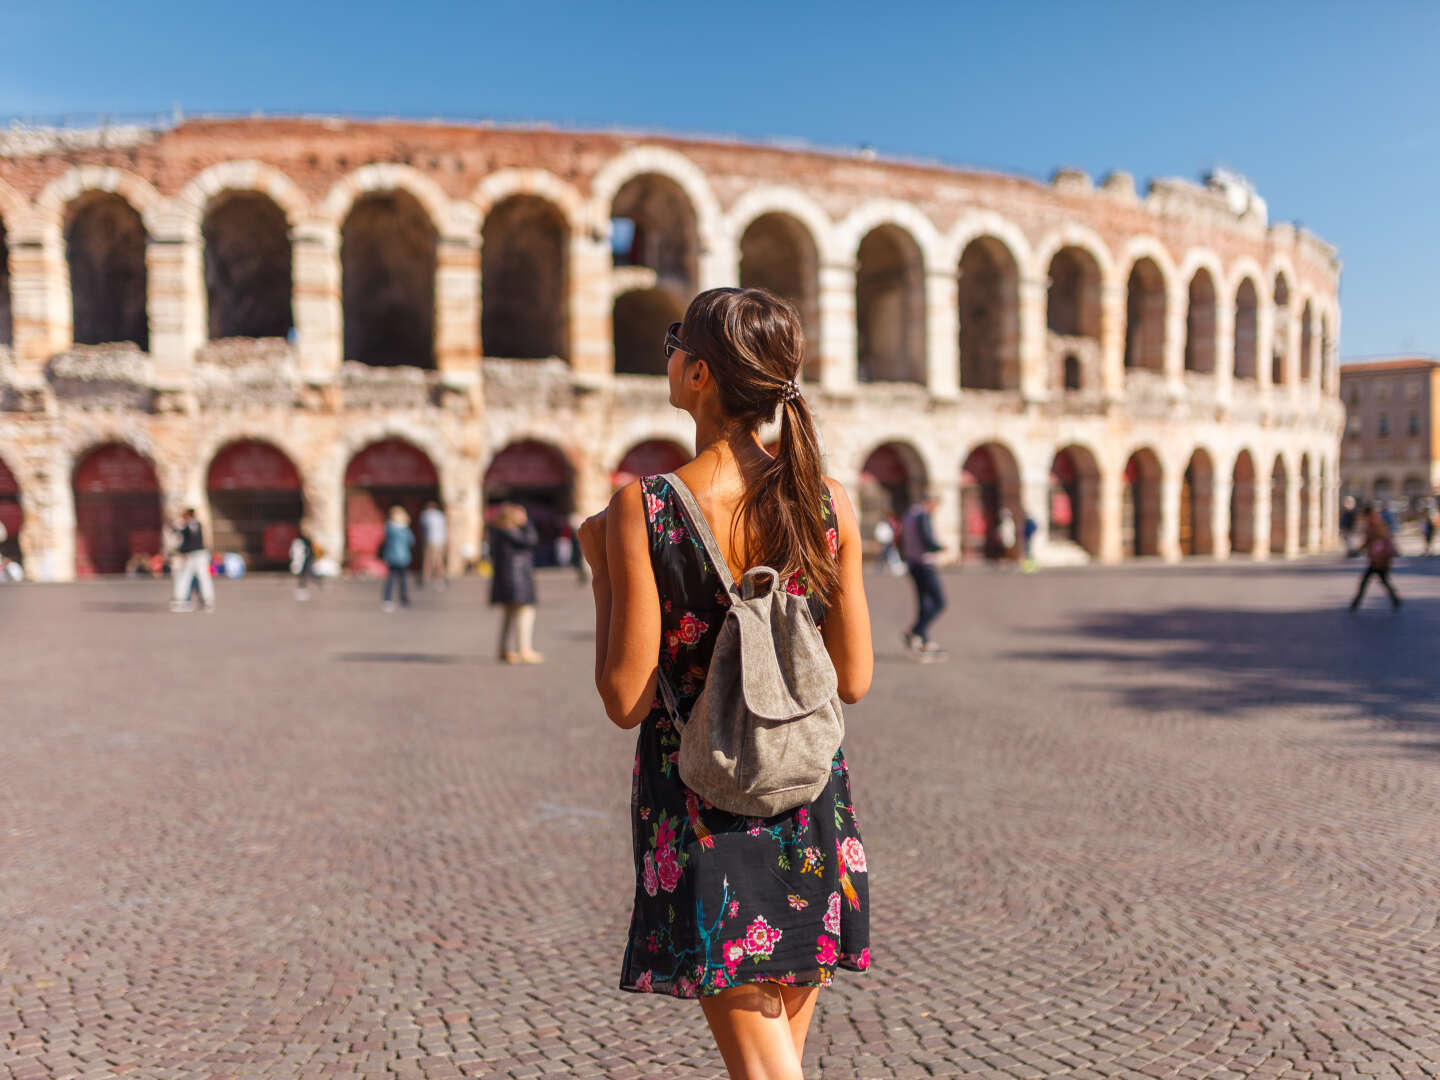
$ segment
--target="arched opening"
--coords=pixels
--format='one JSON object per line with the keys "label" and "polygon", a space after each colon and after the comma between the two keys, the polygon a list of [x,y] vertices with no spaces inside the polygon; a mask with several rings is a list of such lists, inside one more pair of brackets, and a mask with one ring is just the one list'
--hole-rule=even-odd
{"label": "arched opening", "polygon": [[258,192],[229,190],[210,203],[203,225],[204,269],[208,307],[208,333],[211,340],[237,337],[256,338],[288,338],[294,323],[292,307],[292,252],[286,215],[272,199]]}
{"label": "arched opening", "polygon": [[1216,340],[1216,293],[1212,277],[1205,268],[1197,269],[1190,282],[1187,312],[1185,350],[1185,371],[1207,374],[1215,372]]}
{"label": "arched opening", "polygon": [[1230,504],[1230,548],[1233,556],[1250,556],[1254,554],[1256,538],[1255,531],[1255,487],[1256,471],[1249,451],[1241,451],[1236,460],[1233,471]]}
{"label": "arched opening", "polygon": [[1100,554],[1099,469],[1094,455],[1083,447],[1072,445],[1060,450],[1052,461],[1050,472],[1048,537],[1051,543],[1074,543],[1094,558]]}
{"label": "arched opening", "polygon": [[928,486],[928,477],[923,460],[913,447],[905,443],[891,442],[876,447],[865,460],[860,473],[859,512],[862,543],[870,547],[877,523],[892,515],[898,522],[913,502],[925,492]]}
{"label": "arched opening", "polygon": [[1001,541],[999,526],[1002,510],[1008,510],[1013,520],[1017,545],[1023,535],[1024,515],[1020,500],[1018,467],[1012,453],[1002,444],[991,442],[977,447],[968,455],[962,467],[960,480],[961,556],[963,560],[1004,558],[1015,554]]}
{"label": "arched opening", "polygon": [[1092,389],[1099,386],[1100,288],[1100,268],[1093,255],[1079,247],[1065,247],[1056,253],[1049,265],[1047,299],[1047,351],[1051,386],[1059,385],[1068,390]]}
{"label": "arched opening", "polygon": [[123,444],[108,444],[90,451],[78,464],[73,475],[76,528],[76,575],[82,577],[124,572],[132,559],[147,560],[163,551],[160,488],[152,462]]}
{"label": "arched opening", "polygon": [[1019,322],[1018,299],[1019,275],[1014,259],[1003,243],[992,237],[979,237],[966,246],[959,263],[958,284],[960,364],[961,387],[972,389],[1014,390],[1019,388]]}
{"label": "arched opening", "polygon": [[859,245],[856,279],[856,295],[858,378],[863,382],[926,382],[925,313],[923,256],[918,244],[906,231],[894,225],[881,225],[866,235]]}
{"label": "arched opening", "polygon": [[0,346],[11,346],[13,342],[13,325],[9,265],[9,253],[7,233],[4,220],[0,218]]}
{"label": "arched opening", "polygon": [[133,343],[142,351],[150,349],[147,310],[146,234],[140,214],[117,194],[93,192],[82,196],[69,206],[65,226],[66,251],[72,301],[73,339],[76,344]]}
{"label": "arched opening", "polygon": [[1274,385],[1284,385],[1287,380],[1287,367],[1291,321],[1289,306],[1290,292],[1288,283],[1283,274],[1277,274],[1274,282],[1273,303],[1274,312],[1272,338],[1271,379]]}
{"label": "arched opening", "polygon": [[0,556],[15,561],[21,561],[20,535],[24,520],[18,481],[2,459],[0,462],[0,522],[7,536],[0,544]]}
{"label": "arched opening", "polygon": [[529,359],[567,356],[569,227],[559,208],[545,199],[531,195],[518,195],[503,200],[492,209],[483,224],[481,258],[482,305],[481,332],[485,356]]}
{"label": "arched opening", "polygon": [[482,480],[487,509],[503,502],[514,502],[524,506],[540,536],[535,558],[538,565],[556,565],[555,539],[570,527],[568,519],[573,507],[573,474],[568,461],[557,448],[537,440],[526,440],[510,444],[493,459]]}
{"label": "arched opening", "polygon": [[617,297],[614,305],[613,326],[616,373],[624,374],[663,375],[667,372],[663,345],[666,329],[671,323],[683,320],[686,305],[679,295],[670,289],[636,289]]}
{"label": "arched opening", "polygon": [[1300,460],[1299,525],[1299,549],[1308,552],[1311,548],[1310,536],[1312,488],[1311,469],[1309,454],[1303,454]]}
{"label": "arched opening", "polygon": [[639,478],[671,472],[688,462],[693,455],[675,442],[667,439],[651,439],[640,442],[627,451],[611,475],[611,487],[617,489]]}
{"label": "arched opening", "polygon": [[1271,474],[1271,513],[1270,550],[1271,554],[1284,554],[1286,550],[1286,540],[1288,521],[1288,475],[1283,459],[1277,455]]}
{"label": "arched opening", "polygon": [[368,193],[356,202],[342,227],[341,260],[345,359],[376,366],[404,365],[434,369],[435,280],[437,238],[435,228],[421,203],[406,191],[394,191]]}
{"label": "arched opening", "polygon": [[1196,449],[1187,464],[1182,480],[1179,511],[1179,542],[1182,555],[1209,555],[1214,553],[1212,525],[1213,466],[1209,455],[1202,449]]}
{"label": "arched opening", "polygon": [[1314,365],[1313,346],[1313,311],[1311,302],[1307,300],[1302,309],[1300,331],[1300,379],[1302,383],[1309,382],[1312,377]]}
{"label": "arched opening", "polygon": [[690,297],[695,293],[698,276],[699,237],[695,212],[687,195],[675,181],[657,174],[646,174],[630,179],[617,193],[611,208],[612,253],[617,295],[612,313],[615,372],[627,374],[664,374],[663,337],[666,325],[681,318]]}
{"label": "arched opening", "polygon": [[1160,553],[1159,541],[1162,512],[1162,473],[1158,456],[1150,448],[1142,448],[1130,456],[1123,472],[1122,543],[1124,552],[1131,557],[1155,556]]}
{"label": "arched opening", "polygon": [[258,440],[247,440],[229,444],[216,455],[209,468],[207,487],[211,510],[212,531],[211,546],[214,550],[240,552],[251,570],[282,570],[288,566],[290,544],[298,534],[304,510],[299,472],[289,458],[274,446]]}
{"label": "arched opening", "polygon": [[[429,456],[410,442],[397,438],[388,438],[370,444],[356,454],[348,464],[345,475],[345,564],[352,572],[375,576],[384,575],[385,569],[378,555],[384,536],[386,520],[391,508],[398,505],[408,512],[417,542],[419,516],[428,501],[440,502],[440,491],[437,471]],[[422,550],[418,542],[414,549],[417,555],[411,569],[418,569],[418,553]]]}
{"label": "arched opening", "polygon": [[1164,369],[1166,301],[1164,276],[1156,263],[1148,257],[1139,259],[1133,266],[1127,283],[1126,328],[1124,359],[1125,367],[1160,372]]}
{"label": "arched opening", "polygon": [[1234,378],[1252,380],[1258,378],[1258,293],[1253,281],[1247,277],[1241,283],[1237,290],[1233,341],[1234,347]]}
{"label": "arched opening", "polygon": [[746,229],[740,241],[739,281],[742,288],[764,288],[790,301],[799,313],[807,344],[805,353],[804,374],[806,378],[818,377],[819,306],[818,255],[814,240],[807,228],[793,216],[773,211],[758,217]]}

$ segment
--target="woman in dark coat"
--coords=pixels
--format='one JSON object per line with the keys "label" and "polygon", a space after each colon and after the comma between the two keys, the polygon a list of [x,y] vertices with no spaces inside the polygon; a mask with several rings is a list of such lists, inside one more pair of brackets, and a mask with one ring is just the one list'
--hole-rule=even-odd
{"label": "woman in dark coat", "polygon": [[[544,657],[532,648],[536,595],[534,572],[534,550],[538,542],[538,535],[524,508],[516,504],[505,504],[500,509],[491,530],[490,547],[493,570],[490,602],[503,608],[499,645],[499,658],[505,663],[540,663]],[[511,648],[512,631],[515,644]]]}

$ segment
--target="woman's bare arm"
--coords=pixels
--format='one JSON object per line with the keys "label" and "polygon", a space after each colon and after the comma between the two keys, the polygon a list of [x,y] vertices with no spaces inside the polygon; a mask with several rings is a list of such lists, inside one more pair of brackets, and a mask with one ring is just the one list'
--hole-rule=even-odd
{"label": "woman's bare arm", "polygon": [[[608,716],[620,728],[633,728],[645,718],[654,699],[661,631],[660,602],[651,564],[643,498],[638,481],[621,488],[612,499],[605,516],[605,561],[608,571],[609,621],[603,655],[597,640],[597,686]],[[600,591],[597,587],[597,636],[601,629],[599,621]]]}
{"label": "woman's bare arm", "polygon": [[837,673],[839,696],[843,702],[851,704],[859,701],[868,691],[873,676],[874,658],[868,605],[863,584],[863,560],[859,526],[847,493],[839,481],[826,477],[837,519],[840,576],[838,592],[830,598],[822,631],[823,638]]}

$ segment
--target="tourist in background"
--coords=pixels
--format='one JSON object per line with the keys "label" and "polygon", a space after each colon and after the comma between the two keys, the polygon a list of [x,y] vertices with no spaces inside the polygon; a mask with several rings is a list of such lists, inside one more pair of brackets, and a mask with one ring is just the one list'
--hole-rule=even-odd
{"label": "tourist in background", "polygon": [[1349,609],[1355,611],[1361,603],[1371,577],[1376,576],[1389,594],[1394,610],[1402,604],[1388,577],[1395,553],[1391,529],[1378,509],[1371,508],[1366,521],[1363,547],[1368,564]]}
{"label": "tourist in background", "polygon": [[1356,526],[1357,512],[1356,499],[1352,496],[1346,496],[1342,501],[1341,511],[1339,517],[1339,530],[1345,546],[1347,557],[1353,557],[1359,553],[1359,549],[1353,542],[1353,536]]}
{"label": "tourist in background", "polygon": [[1436,512],[1427,506],[1423,511],[1423,521],[1422,525],[1425,548],[1424,552],[1427,557],[1432,553],[1431,549],[1436,528]]}
{"label": "tourist in background", "polygon": [[423,541],[422,586],[444,588],[446,584],[445,564],[447,541],[447,520],[444,512],[436,501],[430,500],[421,513],[419,522]]}
{"label": "tourist in background", "polygon": [[1033,516],[1027,512],[1023,512],[1023,556],[1022,571],[1026,573],[1034,573],[1037,567],[1033,555],[1033,547],[1034,539],[1039,527]]}
{"label": "tourist in background", "polygon": [[379,555],[387,568],[387,576],[382,599],[382,610],[388,613],[396,610],[392,597],[394,588],[398,584],[399,602],[401,606],[409,607],[407,572],[413,560],[414,536],[410,528],[410,516],[402,506],[394,505],[390,510]]}
{"label": "tourist in background", "polygon": [[936,554],[943,549],[934,536],[932,516],[938,501],[933,494],[927,493],[907,510],[900,531],[900,550],[916,592],[917,615],[914,624],[902,636],[907,649],[922,659],[943,659],[943,650],[929,636],[930,627],[946,606],[946,599],[935,562]]}
{"label": "tourist in background", "polygon": [[538,534],[524,507],[517,504],[505,504],[500,509],[490,530],[489,545],[493,569],[490,604],[503,608],[498,647],[499,658],[505,663],[540,663],[544,657],[533,648],[536,595],[534,564],[534,554],[538,541]]}
{"label": "tourist in background", "polygon": [[209,553],[205,546],[202,527],[193,508],[186,507],[181,519],[173,528],[178,542],[171,607],[172,611],[180,612],[193,611],[193,605],[189,598],[192,586],[198,587],[204,610],[208,613],[214,612],[215,600]]}
{"label": "tourist in background", "polygon": [[302,528],[291,542],[289,553],[289,565],[291,573],[296,577],[295,600],[306,602],[309,598],[309,586],[314,577],[315,550],[313,542]]}

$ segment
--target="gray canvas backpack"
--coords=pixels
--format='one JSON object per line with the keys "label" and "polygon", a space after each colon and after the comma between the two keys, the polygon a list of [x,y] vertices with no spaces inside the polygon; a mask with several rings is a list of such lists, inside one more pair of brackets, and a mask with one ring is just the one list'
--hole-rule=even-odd
{"label": "gray canvas backpack", "polygon": [[769,817],[812,802],[824,789],[845,730],[836,673],[805,597],[788,593],[776,570],[761,565],[747,570],[737,585],[692,492],[675,474],[665,474],[693,531],[700,540],[731,600],[716,641],[705,683],[687,718],[681,718],[673,689],[662,673],[658,680],[664,704],[682,733],[677,767],[684,783],[712,805],[741,816]]}

